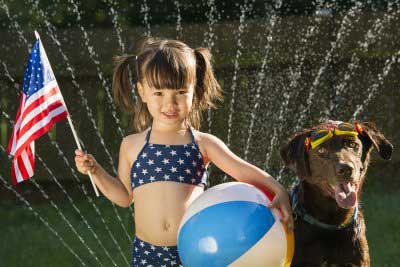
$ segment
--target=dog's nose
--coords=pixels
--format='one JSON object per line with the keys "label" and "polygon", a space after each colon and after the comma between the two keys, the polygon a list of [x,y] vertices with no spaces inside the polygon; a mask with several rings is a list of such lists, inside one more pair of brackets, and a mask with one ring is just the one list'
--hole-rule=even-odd
{"label": "dog's nose", "polygon": [[339,175],[345,178],[350,178],[352,175],[353,170],[353,166],[351,164],[347,163],[338,163],[337,166],[337,170]]}

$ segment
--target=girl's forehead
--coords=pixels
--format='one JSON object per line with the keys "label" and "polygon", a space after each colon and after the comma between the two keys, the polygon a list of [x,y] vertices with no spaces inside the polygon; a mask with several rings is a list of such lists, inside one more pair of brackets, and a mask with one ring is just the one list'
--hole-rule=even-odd
{"label": "girl's forehead", "polygon": [[144,79],[142,86],[144,86],[146,89],[154,91],[165,90],[175,91],[182,90],[190,90],[188,91],[194,90],[194,82],[193,84],[189,84],[189,86],[185,86],[181,88],[166,88],[168,87],[162,88],[157,88],[149,86],[149,85]]}

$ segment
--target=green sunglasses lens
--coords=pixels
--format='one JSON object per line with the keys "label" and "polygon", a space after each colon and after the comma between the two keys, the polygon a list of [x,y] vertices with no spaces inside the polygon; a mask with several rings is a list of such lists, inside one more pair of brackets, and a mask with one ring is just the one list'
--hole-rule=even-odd
{"label": "green sunglasses lens", "polygon": [[316,140],[321,138],[327,135],[329,132],[324,130],[324,131],[313,132],[310,137],[311,137],[312,140]]}

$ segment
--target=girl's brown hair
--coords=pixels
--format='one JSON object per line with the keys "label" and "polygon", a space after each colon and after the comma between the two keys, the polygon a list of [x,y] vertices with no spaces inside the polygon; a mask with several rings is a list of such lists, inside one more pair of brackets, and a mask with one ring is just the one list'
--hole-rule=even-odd
{"label": "girl's brown hair", "polygon": [[145,103],[139,97],[134,104],[130,78],[131,74],[129,70],[129,64],[133,63],[136,69],[135,74],[136,82],[143,84],[144,80],[149,87],[157,89],[178,89],[187,88],[194,83],[195,86],[192,109],[189,115],[188,121],[190,125],[196,129],[200,129],[201,112],[205,110],[209,107],[215,108],[214,100],[222,100],[222,91],[214,75],[210,60],[211,60],[211,55],[208,49],[202,48],[192,49],[182,42],[175,40],[161,40],[149,38],[143,42],[137,56],[131,55],[118,56],[114,58],[115,64],[113,79],[113,91],[116,104],[124,111],[134,114],[133,122],[132,124],[137,131],[142,131],[150,126],[152,122],[152,118]]}

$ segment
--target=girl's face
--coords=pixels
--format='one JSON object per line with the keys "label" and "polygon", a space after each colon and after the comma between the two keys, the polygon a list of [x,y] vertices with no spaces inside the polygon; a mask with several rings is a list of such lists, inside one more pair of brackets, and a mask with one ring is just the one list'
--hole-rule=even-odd
{"label": "girl's face", "polygon": [[184,88],[176,90],[174,89],[157,89],[149,87],[146,82],[138,83],[138,87],[139,93],[143,102],[147,104],[148,109],[153,118],[153,122],[159,122],[169,124],[177,124],[182,123],[191,111],[194,91],[194,85],[192,85],[188,88]]}

